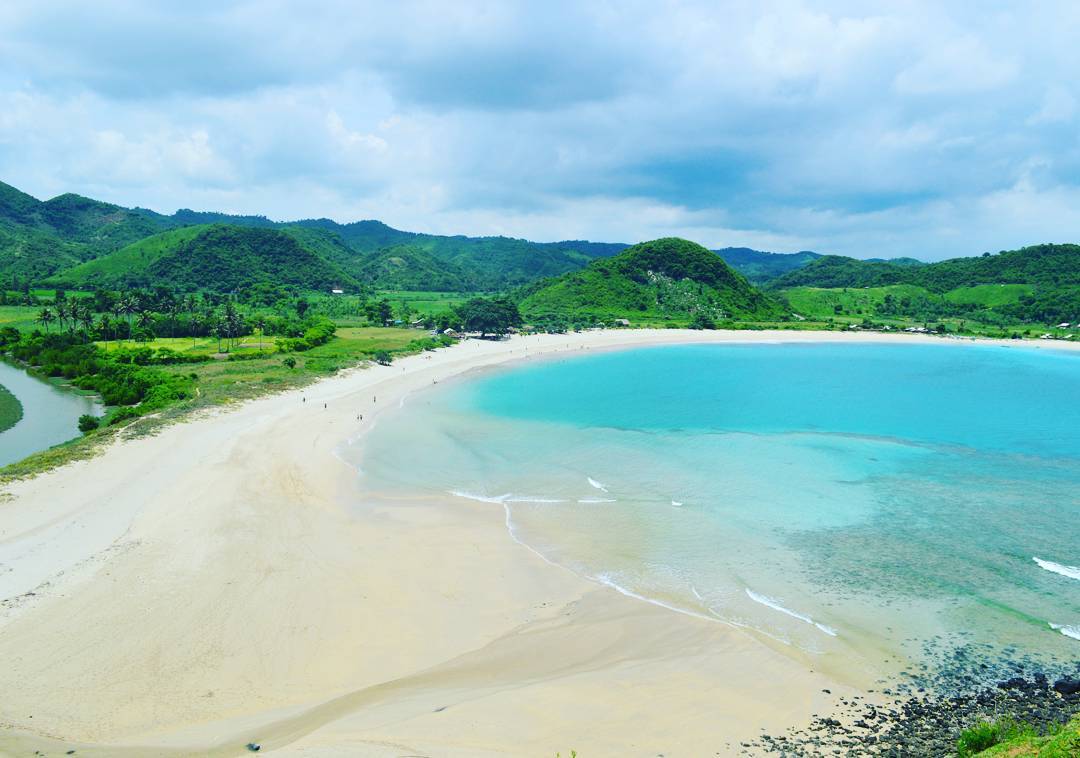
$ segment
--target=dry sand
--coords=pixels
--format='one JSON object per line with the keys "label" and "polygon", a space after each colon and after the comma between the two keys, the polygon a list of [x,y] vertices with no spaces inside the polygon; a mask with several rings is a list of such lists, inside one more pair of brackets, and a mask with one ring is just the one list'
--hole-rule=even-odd
{"label": "dry sand", "polygon": [[696,332],[643,330],[516,338],[502,342],[468,341],[452,348],[343,374],[304,390],[268,397],[168,428],[154,438],[119,442],[102,455],[11,486],[0,516],[0,755],[62,754],[74,748],[80,756],[241,755],[252,740],[274,754],[304,756],[392,756],[583,755],[730,755],[742,739],[804,723],[850,689],[812,670],[815,661],[773,650],[746,632],[631,599],[552,566],[508,537],[500,505],[435,501],[401,509],[360,503],[355,472],[334,455],[345,439],[358,437],[404,395],[471,369],[547,354],[670,342],[733,341],[874,341],[881,335],[798,332]]}

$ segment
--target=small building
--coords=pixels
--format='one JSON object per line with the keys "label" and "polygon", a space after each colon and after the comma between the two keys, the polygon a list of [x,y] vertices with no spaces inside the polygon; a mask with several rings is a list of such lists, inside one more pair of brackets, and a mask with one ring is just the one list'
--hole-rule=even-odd
{"label": "small building", "polygon": [[344,290],[339,288],[332,288],[331,290],[331,294],[338,295],[344,294]]}
{"label": "small building", "polygon": [[1061,329],[1065,329],[1070,328],[1070,323],[1068,322],[1064,322],[1057,325],[1057,328]]}
{"label": "small building", "polygon": [[630,321],[622,317],[622,319],[615,319],[613,322],[614,325],[620,327],[630,327]]}

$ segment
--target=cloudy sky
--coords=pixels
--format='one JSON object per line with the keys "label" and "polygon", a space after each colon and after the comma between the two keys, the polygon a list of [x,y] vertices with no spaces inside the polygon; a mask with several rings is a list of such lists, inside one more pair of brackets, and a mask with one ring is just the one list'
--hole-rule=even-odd
{"label": "cloudy sky", "polygon": [[96,0],[90,3],[11,0],[0,6],[0,179],[42,198],[68,191],[169,213],[180,207],[267,215],[278,220],[323,216],[345,221],[377,217],[398,228],[439,233],[503,234],[541,240],[577,238],[629,242],[673,234],[712,246],[743,245],[778,251],[809,249],[864,257],[910,255],[931,260],[1048,241],[1080,241],[1080,4],[1073,2],[629,2],[341,2]]}

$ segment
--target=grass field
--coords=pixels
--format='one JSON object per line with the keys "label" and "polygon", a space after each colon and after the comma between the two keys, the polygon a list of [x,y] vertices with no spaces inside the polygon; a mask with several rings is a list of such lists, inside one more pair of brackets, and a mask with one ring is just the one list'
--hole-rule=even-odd
{"label": "grass field", "polygon": [[28,306],[22,306],[2,305],[0,309],[0,327],[13,327],[23,331],[29,331],[42,328],[35,320],[41,309],[36,307]]}
{"label": "grass field", "polygon": [[796,312],[808,318],[824,318],[838,316],[873,316],[879,307],[885,303],[887,296],[899,302],[906,298],[912,301],[940,302],[941,298],[916,285],[893,285],[881,287],[832,289],[807,287],[793,288],[782,292]]}
{"label": "grass field", "polygon": [[399,291],[382,291],[377,294],[377,298],[386,298],[395,308],[403,302],[415,312],[424,315],[437,314],[448,310],[452,307],[468,300],[473,295],[464,295],[460,293],[449,293],[397,290]]}
{"label": "grass field", "polygon": [[23,417],[23,408],[21,402],[6,388],[0,385],[0,433],[14,426]]}
{"label": "grass field", "polygon": [[[158,337],[151,341],[140,342],[131,340],[98,341],[94,344],[106,352],[120,348],[136,348],[167,349],[187,355],[212,355],[218,353],[218,339],[211,337],[199,337],[195,338],[181,337],[172,338],[166,337]],[[232,346],[223,338],[220,343],[223,352],[276,351],[274,336],[249,335],[233,341]]]}
{"label": "grass field", "polygon": [[968,287],[961,287],[946,293],[944,297],[947,301],[962,304],[972,304],[990,308],[1019,302],[1021,296],[1029,294],[1034,291],[1034,286],[1023,284],[988,284]]}

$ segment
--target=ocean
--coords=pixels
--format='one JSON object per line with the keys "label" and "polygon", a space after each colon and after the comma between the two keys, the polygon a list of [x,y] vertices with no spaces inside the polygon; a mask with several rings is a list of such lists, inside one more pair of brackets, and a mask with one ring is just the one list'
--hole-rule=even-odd
{"label": "ocean", "polygon": [[778,344],[654,346],[542,359],[471,375],[411,396],[371,433],[358,462],[361,486],[369,498],[477,499],[503,511],[510,536],[554,563],[644,601],[749,630],[771,644],[810,656],[826,668],[878,676],[933,662],[933,656],[964,646],[1042,660],[1080,661],[1080,354],[988,345]]}

